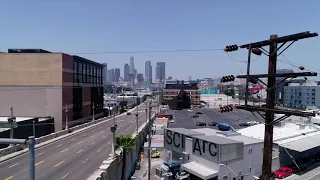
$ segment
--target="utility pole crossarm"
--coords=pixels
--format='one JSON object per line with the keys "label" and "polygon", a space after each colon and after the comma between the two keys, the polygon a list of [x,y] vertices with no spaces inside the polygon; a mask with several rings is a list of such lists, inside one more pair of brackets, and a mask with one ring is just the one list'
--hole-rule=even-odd
{"label": "utility pole crossarm", "polygon": [[268,46],[272,44],[273,43],[284,43],[290,41],[296,41],[302,39],[311,38],[309,37],[314,37],[318,36],[318,33],[311,33],[308,31],[300,33],[299,33],[286,36],[278,37],[272,40],[266,40],[258,42],[247,44],[245,44],[238,47],[243,48],[249,48],[249,45],[251,45],[251,48],[259,48],[264,46]]}
{"label": "utility pole crossarm", "polygon": [[[315,72],[300,72],[298,73],[284,73],[278,74],[274,73],[269,75],[270,74],[261,74],[249,75],[249,78],[265,78],[274,76],[277,77],[284,77],[288,78],[291,77],[295,78],[300,77],[313,76],[317,76],[317,73]],[[245,78],[248,76],[246,75],[239,75],[235,77],[239,78]]]}
{"label": "utility pole crossarm", "polygon": [[276,106],[275,109],[269,109],[261,107],[255,106],[249,106],[249,105],[246,107],[242,105],[239,106],[236,106],[237,109],[245,109],[249,111],[261,111],[265,112],[268,111],[272,111],[277,114],[283,114],[288,115],[292,116],[291,115],[303,117],[308,117],[313,116],[314,118],[315,114],[316,113],[311,112],[307,112],[297,111],[288,110],[276,109]]}

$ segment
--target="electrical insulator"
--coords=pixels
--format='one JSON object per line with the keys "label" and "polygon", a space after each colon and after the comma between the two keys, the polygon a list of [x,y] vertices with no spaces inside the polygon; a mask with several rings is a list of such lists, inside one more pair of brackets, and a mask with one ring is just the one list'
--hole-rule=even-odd
{"label": "electrical insulator", "polygon": [[227,105],[227,106],[220,107],[219,112],[223,113],[233,111],[233,107],[231,105]]}
{"label": "electrical insulator", "polygon": [[252,48],[251,51],[252,53],[258,56],[259,56],[263,53],[262,52],[259,48]]}
{"label": "electrical insulator", "polygon": [[226,52],[237,51],[238,50],[238,46],[236,44],[234,45],[230,45],[225,47],[224,51]]}
{"label": "electrical insulator", "polygon": [[299,67],[300,70],[304,70],[305,68],[302,66]]}
{"label": "electrical insulator", "polygon": [[235,79],[236,78],[232,75],[228,76],[224,76],[221,78],[221,82],[224,82],[222,83],[227,82],[234,81]]}
{"label": "electrical insulator", "polygon": [[250,78],[249,81],[249,82],[253,84],[257,84],[258,83],[258,79],[254,78]]}

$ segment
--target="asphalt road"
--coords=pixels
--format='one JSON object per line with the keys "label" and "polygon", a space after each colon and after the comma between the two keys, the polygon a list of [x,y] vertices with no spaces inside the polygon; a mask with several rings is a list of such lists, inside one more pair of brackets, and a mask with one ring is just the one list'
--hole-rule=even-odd
{"label": "asphalt road", "polygon": [[[73,136],[71,136],[56,142],[41,148],[36,149],[35,153],[36,157],[35,161],[36,169],[36,180],[58,180],[62,179],[69,180],[86,180],[102,163],[102,161],[108,158],[111,151],[112,134],[110,131],[110,126],[113,122],[113,120],[108,120],[108,123],[104,125],[95,127]],[[9,180],[29,180],[29,163],[28,154],[25,154],[0,164],[0,179]],[[135,113],[135,109],[131,115],[126,115],[116,118],[116,124],[118,124],[118,128],[116,132],[116,136],[123,134],[133,134],[136,128]],[[146,120],[146,116],[144,106],[143,109],[139,110],[139,128]]]}
{"label": "asphalt road", "polygon": [[[170,123],[169,126],[171,128],[181,128],[181,127],[189,129],[201,128],[205,128],[202,126],[196,126],[197,121],[198,122],[203,122],[207,123],[207,124],[211,122],[222,123],[226,123],[230,125],[236,129],[239,129],[244,128],[239,126],[240,123],[244,123],[250,121],[260,121],[256,118],[261,118],[258,116],[256,117],[247,111],[235,109],[231,112],[225,113],[220,113],[217,109],[209,108],[201,108],[195,107],[195,108],[179,110],[175,110],[167,113],[172,113],[173,115],[174,123]],[[200,112],[203,114],[198,114],[200,118],[191,118],[191,116],[198,112]],[[213,128],[217,129],[217,127],[211,127],[207,125],[206,127]],[[189,111],[192,110],[192,112]]]}

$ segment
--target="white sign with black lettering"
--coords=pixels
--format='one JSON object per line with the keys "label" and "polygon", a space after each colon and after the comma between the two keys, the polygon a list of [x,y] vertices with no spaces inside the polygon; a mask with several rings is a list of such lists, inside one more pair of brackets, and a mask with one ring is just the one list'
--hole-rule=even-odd
{"label": "white sign with black lettering", "polygon": [[182,134],[166,129],[164,131],[164,147],[169,150],[173,150],[178,152],[182,152],[185,148],[185,136]]}
{"label": "white sign with black lettering", "polygon": [[212,142],[208,142],[208,141],[200,139],[193,137],[192,140],[192,145],[193,143],[192,150],[193,154],[207,159],[212,161],[219,162],[219,145]]}

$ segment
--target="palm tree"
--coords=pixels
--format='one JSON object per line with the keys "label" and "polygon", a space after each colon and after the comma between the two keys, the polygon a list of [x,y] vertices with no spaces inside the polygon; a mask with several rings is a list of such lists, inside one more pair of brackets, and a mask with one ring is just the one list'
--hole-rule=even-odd
{"label": "palm tree", "polygon": [[122,166],[121,179],[124,180],[125,180],[125,174],[126,160],[126,156],[127,152],[134,150],[136,147],[136,138],[131,135],[121,135],[118,137],[116,137],[116,148],[120,148],[122,151],[123,156],[122,161]]}

